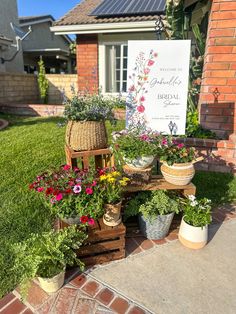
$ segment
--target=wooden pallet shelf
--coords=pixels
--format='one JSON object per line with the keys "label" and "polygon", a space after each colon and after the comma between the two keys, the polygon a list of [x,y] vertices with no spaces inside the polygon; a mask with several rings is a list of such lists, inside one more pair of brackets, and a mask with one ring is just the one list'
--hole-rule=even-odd
{"label": "wooden pallet shelf", "polygon": [[152,190],[180,190],[185,195],[195,195],[196,193],[196,188],[194,184],[192,183],[189,184],[184,186],[180,186],[174,185],[165,181],[165,180],[162,176],[158,175],[153,175],[149,183],[144,184],[140,185],[129,184],[126,188],[125,191],[130,193],[131,192],[145,191]]}

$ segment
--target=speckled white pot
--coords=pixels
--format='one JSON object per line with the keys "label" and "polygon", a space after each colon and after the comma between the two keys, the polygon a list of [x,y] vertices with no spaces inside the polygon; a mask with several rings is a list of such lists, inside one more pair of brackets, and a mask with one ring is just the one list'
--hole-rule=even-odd
{"label": "speckled white pot", "polygon": [[138,170],[144,169],[148,167],[152,164],[154,160],[154,156],[141,156],[135,159],[131,160],[127,158],[124,158],[125,163],[131,168],[136,169],[140,169]]}

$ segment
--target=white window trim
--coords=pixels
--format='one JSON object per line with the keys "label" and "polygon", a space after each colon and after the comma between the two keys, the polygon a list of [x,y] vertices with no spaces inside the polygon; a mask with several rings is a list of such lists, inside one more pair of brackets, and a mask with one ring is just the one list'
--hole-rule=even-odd
{"label": "white window trim", "polygon": [[[105,49],[107,45],[128,45],[128,41],[103,41],[99,42],[99,84],[102,94],[106,96],[118,96],[121,94],[119,93],[114,93],[106,92],[106,80],[105,67],[105,63],[106,49]],[[127,96],[127,92],[123,92],[121,97],[125,99]],[[123,76],[123,72],[121,71],[122,72],[122,76]],[[123,59],[122,62],[123,64]]]}

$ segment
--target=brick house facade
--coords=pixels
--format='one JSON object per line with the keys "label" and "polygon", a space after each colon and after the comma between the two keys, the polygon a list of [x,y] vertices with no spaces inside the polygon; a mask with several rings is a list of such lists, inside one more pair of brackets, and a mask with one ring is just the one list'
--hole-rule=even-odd
{"label": "brick house facade", "polygon": [[[205,158],[204,162],[198,165],[199,169],[206,170],[236,173],[236,111],[235,107],[236,93],[236,1],[228,0],[213,0],[210,15],[205,57],[204,62],[204,69],[200,99],[200,121],[203,127],[212,130],[220,136],[224,140],[215,140],[185,139],[187,145],[195,145]],[[89,15],[89,12],[96,6],[100,4],[103,0],[86,0],[63,18],[55,23],[53,30],[59,34],[74,31],[77,35],[77,60],[78,82],[79,90],[87,89],[93,91],[99,87],[102,81],[101,72],[105,72],[105,67],[101,69],[101,55],[103,51],[100,43],[106,41],[106,35],[109,41],[120,42],[122,38],[137,39],[156,39],[154,29],[157,15],[147,16],[120,17],[114,18],[96,18]]]}

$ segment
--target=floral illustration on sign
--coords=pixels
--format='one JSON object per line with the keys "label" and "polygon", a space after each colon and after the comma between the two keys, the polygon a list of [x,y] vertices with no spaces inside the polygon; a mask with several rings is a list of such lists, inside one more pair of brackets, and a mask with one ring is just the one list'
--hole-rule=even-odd
{"label": "floral illustration on sign", "polygon": [[145,111],[146,110],[145,106],[146,96],[148,92],[147,87],[148,82],[149,84],[149,76],[151,69],[155,63],[158,56],[158,54],[152,50],[151,50],[147,58],[145,58],[145,52],[140,52],[137,57],[135,62],[135,66],[132,73],[129,77],[131,83],[128,90],[127,105],[127,116],[128,126],[134,125],[142,127],[146,126],[147,122]]}

